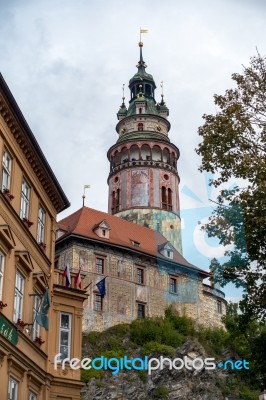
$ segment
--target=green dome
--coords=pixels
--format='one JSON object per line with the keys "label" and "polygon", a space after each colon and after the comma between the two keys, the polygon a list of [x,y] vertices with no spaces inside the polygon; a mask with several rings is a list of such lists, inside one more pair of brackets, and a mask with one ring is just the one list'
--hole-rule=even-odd
{"label": "green dome", "polygon": [[140,81],[144,79],[151,81],[154,83],[154,80],[152,75],[147,73],[146,71],[139,71],[130,79],[129,84],[130,85],[135,81]]}
{"label": "green dome", "polygon": [[127,109],[125,105],[123,103],[120,107],[120,108],[118,112],[119,115],[126,115],[127,113]]}

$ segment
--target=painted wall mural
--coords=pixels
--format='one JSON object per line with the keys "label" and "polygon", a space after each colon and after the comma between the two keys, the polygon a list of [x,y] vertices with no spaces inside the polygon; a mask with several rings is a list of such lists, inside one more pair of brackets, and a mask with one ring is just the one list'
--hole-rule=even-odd
{"label": "painted wall mural", "polygon": [[148,171],[146,170],[139,170],[135,171],[131,171],[131,205],[134,206],[148,206],[149,202],[149,182]]}

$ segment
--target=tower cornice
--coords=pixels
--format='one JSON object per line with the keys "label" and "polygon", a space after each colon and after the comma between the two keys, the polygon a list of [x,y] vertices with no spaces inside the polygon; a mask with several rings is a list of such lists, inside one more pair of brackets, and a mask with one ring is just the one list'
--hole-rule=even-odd
{"label": "tower cornice", "polygon": [[133,115],[132,115],[125,117],[122,119],[117,123],[116,128],[117,133],[119,133],[119,127],[125,123],[125,122],[133,119],[138,120],[136,119],[151,117],[155,119],[157,119],[163,122],[167,125],[167,128],[168,132],[171,128],[171,125],[169,121],[165,118],[159,115],[149,114],[135,114]]}

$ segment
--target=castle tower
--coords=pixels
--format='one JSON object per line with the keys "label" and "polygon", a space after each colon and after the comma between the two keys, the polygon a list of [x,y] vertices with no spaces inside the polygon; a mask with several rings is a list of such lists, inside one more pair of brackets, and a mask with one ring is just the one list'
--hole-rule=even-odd
{"label": "castle tower", "polygon": [[116,143],[109,150],[107,154],[110,165],[110,171],[108,179],[109,195],[108,212],[127,220],[149,227],[162,233],[178,251],[182,253],[179,196],[179,177],[177,169],[177,161],[179,157],[179,150],[170,140],[168,136],[170,125],[168,120],[169,110],[165,104],[163,90],[160,103],[156,103],[154,94],[156,87],[153,77],[146,72],[146,65],[143,59],[142,51],[143,43],[139,41],[140,59],[137,65],[138,71],[129,82],[130,99],[128,108],[126,107],[124,93],[122,104],[117,114],[119,121],[116,128],[119,137]]}

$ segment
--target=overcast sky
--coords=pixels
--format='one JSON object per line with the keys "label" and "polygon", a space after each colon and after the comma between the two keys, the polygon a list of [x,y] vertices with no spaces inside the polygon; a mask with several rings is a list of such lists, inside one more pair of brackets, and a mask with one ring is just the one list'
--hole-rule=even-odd
{"label": "overcast sky", "polygon": [[[231,74],[242,70],[242,64],[248,65],[250,56],[256,55],[256,47],[265,56],[266,30],[266,2],[262,0],[153,0],[122,1],[118,0],[0,0],[0,69],[15,98],[71,203],[71,207],[59,216],[60,219],[81,207],[84,184],[90,184],[92,188],[87,191],[86,205],[107,212],[107,178],[109,170],[106,152],[117,139],[115,128],[117,121],[116,114],[121,103],[122,83],[126,83],[126,100],[129,100],[128,81],[135,74],[139,53],[137,45],[139,26],[149,29],[149,34],[143,35],[144,47],[144,59],[148,66],[147,71],[152,74],[157,85],[156,98],[160,99],[160,81],[164,81],[165,100],[170,110],[169,119],[171,123],[170,139],[180,148],[179,173],[181,180],[181,208],[188,212],[198,210],[198,220],[202,219],[202,209],[211,208],[207,198],[215,198],[215,193],[209,193],[205,183],[206,177],[198,171],[200,160],[194,150],[199,140],[197,129],[202,123],[202,114],[214,112],[213,93],[222,94],[228,88],[232,87]],[[206,260],[212,258],[206,249],[205,260],[198,260],[195,247],[204,248],[204,244],[194,244],[193,250],[188,239],[184,245],[184,254],[190,261],[207,268]]]}

